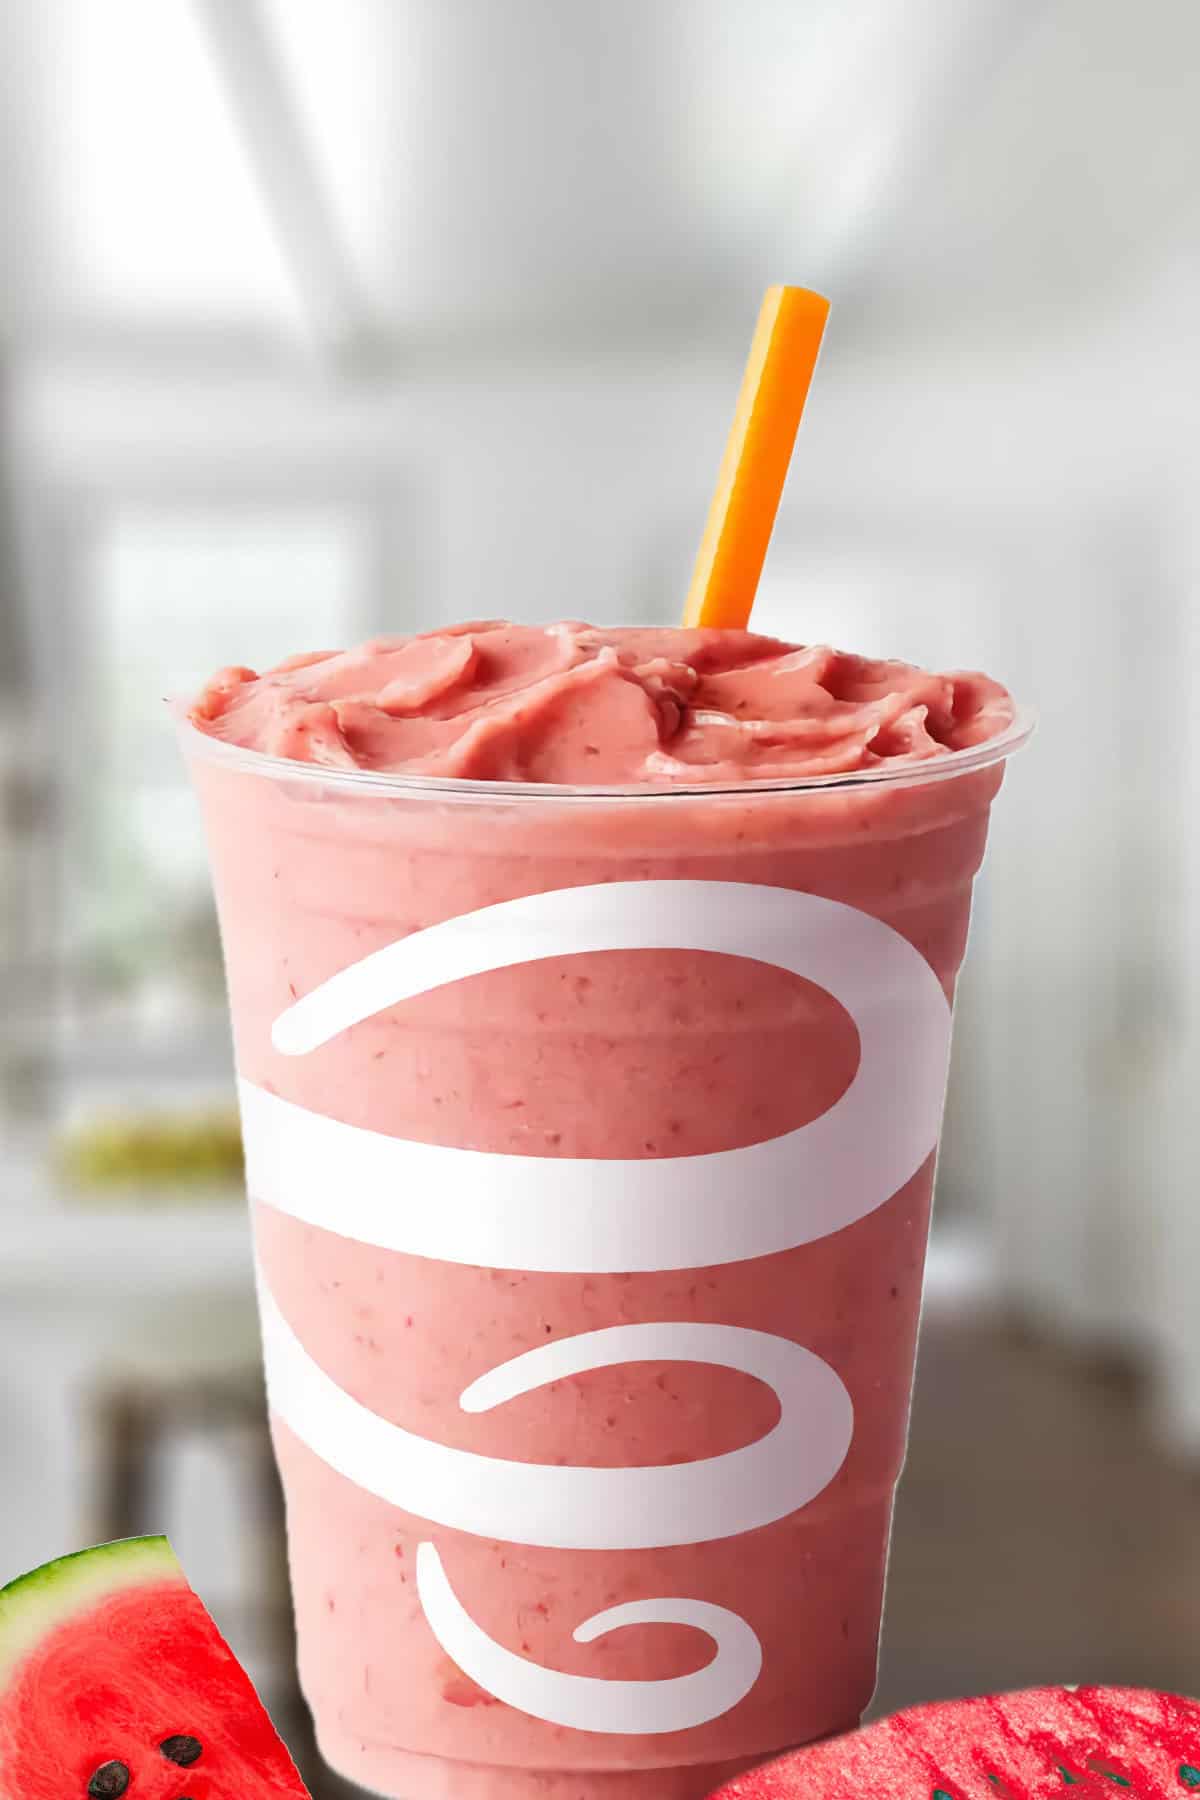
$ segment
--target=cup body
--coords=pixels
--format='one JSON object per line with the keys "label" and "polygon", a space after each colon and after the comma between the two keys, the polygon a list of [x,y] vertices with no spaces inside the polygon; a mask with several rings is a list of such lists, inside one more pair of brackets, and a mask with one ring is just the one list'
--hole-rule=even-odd
{"label": "cup body", "polygon": [[952,758],[933,776],[650,796],[361,779],[224,751],[184,728],[208,833],[224,941],[244,1122],[274,1441],[285,1490],[302,1685],[331,1765],[395,1800],[696,1800],[739,1766],[857,1723],[873,1689],[891,1508],[904,1451],[953,993],[1003,755]]}

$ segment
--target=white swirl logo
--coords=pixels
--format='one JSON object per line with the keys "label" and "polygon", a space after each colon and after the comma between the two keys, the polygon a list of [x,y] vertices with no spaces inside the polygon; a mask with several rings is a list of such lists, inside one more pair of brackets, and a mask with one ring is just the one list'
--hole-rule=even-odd
{"label": "white swirl logo", "polygon": [[[950,1008],[929,963],[902,937],[871,916],[817,896],[738,883],[635,882],[561,890],[498,904],[413,934],[336,974],[277,1019],[272,1038],[283,1054],[303,1055],[386,1008],[467,975],[564,954],[613,949],[690,949],[754,958],[815,981],[848,1010],[860,1035],[856,1078],[828,1112],[806,1127],[739,1150],[667,1159],[546,1159],[415,1144],[340,1123],[241,1082],[248,1183],[253,1196],[296,1218],[369,1245],[463,1264],[535,1271],[636,1272],[712,1266],[793,1248],[843,1228],[885,1202],[918,1170],[937,1143],[949,1046]],[[623,1468],[541,1466],[487,1457],[428,1440],[391,1423],[350,1397],[308,1355],[260,1278],[266,1372],[272,1408],[313,1452],[358,1487],[436,1524],[503,1541],[563,1549],[631,1550],[729,1539],[787,1516],[816,1497],[837,1474],[851,1443],[854,1409],[839,1375],[811,1351],[782,1336],[731,1326],[674,1320],[593,1330],[546,1344],[494,1367],[460,1395],[463,1410],[479,1413],[574,1374],[634,1362],[707,1362],[743,1372],[771,1386],[781,1405],[778,1424],[749,1447],[684,1465]],[[580,1643],[632,1624],[686,1623],[713,1638],[715,1657],[692,1676],[634,1683],[550,1671],[500,1646],[476,1624],[452,1589],[434,1544],[418,1550],[418,1590],[428,1623],[444,1651],[493,1697],[551,1724],[609,1734],[676,1732],[722,1716],[750,1691],[762,1666],[759,1638],[735,1612],[694,1598],[660,1597],[609,1609],[576,1628]]]}

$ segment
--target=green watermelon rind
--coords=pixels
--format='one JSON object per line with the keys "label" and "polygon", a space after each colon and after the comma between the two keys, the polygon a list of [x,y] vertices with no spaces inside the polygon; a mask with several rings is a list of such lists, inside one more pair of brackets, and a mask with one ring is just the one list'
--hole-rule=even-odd
{"label": "green watermelon rind", "polygon": [[111,1594],[169,1579],[186,1581],[181,1567],[166,1536],[147,1536],[110,1542],[61,1557],[22,1575],[0,1589],[0,1695],[6,1690],[14,1673],[28,1655],[54,1628],[89,1610]]}

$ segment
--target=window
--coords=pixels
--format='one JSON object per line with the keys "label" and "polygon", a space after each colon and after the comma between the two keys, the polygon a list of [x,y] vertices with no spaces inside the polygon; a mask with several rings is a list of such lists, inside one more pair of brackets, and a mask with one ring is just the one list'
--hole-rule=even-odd
{"label": "window", "polygon": [[114,1011],[135,1036],[159,1023],[195,1016],[198,1003],[220,1004],[221,966],[200,821],[163,701],[169,696],[190,694],[221,664],[270,665],[302,649],[336,647],[370,632],[381,614],[376,602],[378,513],[363,502],[236,501],[111,502],[93,514],[77,541],[68,594],[73,645],[64,736],[67,825],[62,890],[61,943],[71,1014]]}

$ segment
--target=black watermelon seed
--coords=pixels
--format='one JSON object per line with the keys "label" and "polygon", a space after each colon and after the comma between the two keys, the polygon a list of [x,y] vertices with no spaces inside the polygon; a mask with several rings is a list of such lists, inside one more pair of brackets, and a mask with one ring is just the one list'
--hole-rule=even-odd
{"label": "black watermelon seed", "polygon": [[117,1800],[125,1793],[130,1781],[130,1770],[124,1763],[114,1759],[98,1767],[89,1781],[87,1791],[92,1800]]}
{"label": "black watermelon seed", "polygon": [[199,1740],[192,1736],[184,1734],[177,1734],[164,1739],[159,1746],[160,1752],[166,1759],[181,1767],[189,1767],[197,1761],[202,1753],[202,1745]]}
{"label": "black watermelon seed", "polygon": [[1182,1763],[1178,1770],[1178,1777],[1181,1783],[1187,1787],[1192,1788],[1200,1787],[1200,1769],[1188,1763]]}

